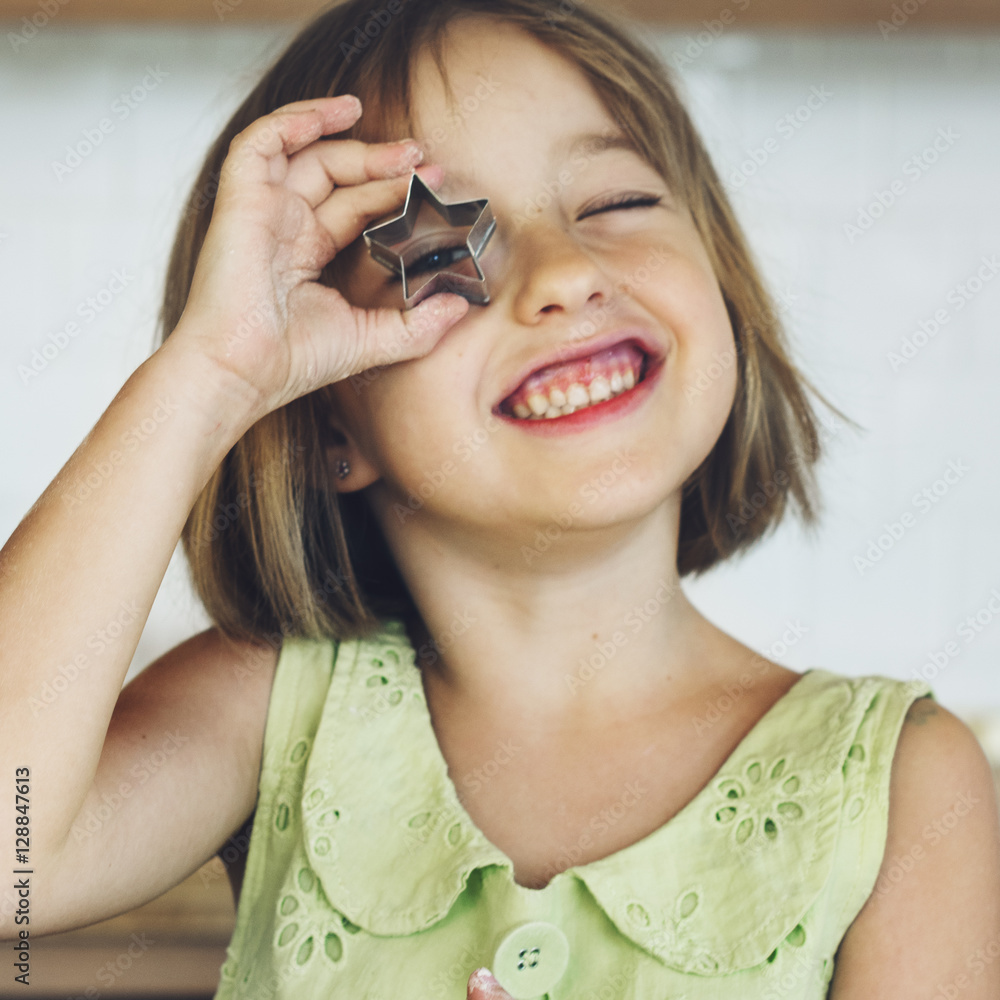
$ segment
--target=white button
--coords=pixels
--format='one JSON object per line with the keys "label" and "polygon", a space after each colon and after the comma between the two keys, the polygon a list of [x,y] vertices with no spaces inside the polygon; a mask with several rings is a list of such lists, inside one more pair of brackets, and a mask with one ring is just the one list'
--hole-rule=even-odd
{"label": "white button", "polygon": [[546,993],[554,987],[565,971],[569,958],[569,946],[566,936],[557,926],[542,920],[520,925],[508,933],[497,947],[491,971],[502,986],[516,1000],[531,1000]]}

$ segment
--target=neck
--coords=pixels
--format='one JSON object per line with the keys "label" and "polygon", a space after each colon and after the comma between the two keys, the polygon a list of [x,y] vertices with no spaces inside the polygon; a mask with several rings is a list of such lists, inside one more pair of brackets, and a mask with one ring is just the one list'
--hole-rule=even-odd
{"label": "neck", "polygon": [[441,534],[429,517],[414,518],[393,531],[391,518],[381,518],[386,538],[420,614],[405,621],[427,689],[438,699],[477,718],[520,719],[527,725],[591,731],[685,702],[712,680],[723,649],[731,649],[734,641],[707,622],[685,597],[675,568],[679,504],[665,504],[651,515],[630,523],[563,533],[552,546],[529,560],[509,536],[492,540]]}

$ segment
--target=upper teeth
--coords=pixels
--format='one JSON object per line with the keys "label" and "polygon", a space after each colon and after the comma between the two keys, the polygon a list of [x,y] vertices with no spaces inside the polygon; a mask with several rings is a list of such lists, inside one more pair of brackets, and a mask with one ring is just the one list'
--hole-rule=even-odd
{"label": "upper teeth", "polygon": [[519,402],[513,405],[514,415],[522,419],[550,418],[570,414],[576,410],[608,399],[634,387],[636,380],[632,368],[627,368],[622,371],[617,370],[612,373],[610,380],[602,376],[596,376],[586,387],[580,383],[572,383],[565,392],[555,386],[546,394],[537,391],[528,396],[527,403]]}

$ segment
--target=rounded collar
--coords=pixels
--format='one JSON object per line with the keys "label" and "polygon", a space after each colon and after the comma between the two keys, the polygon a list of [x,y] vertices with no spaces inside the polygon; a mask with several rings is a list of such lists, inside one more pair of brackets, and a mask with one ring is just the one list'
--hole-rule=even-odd
{"label": "rounded collar", "polygon": [[[525,894],[555,894],[568,879],[579,879],[621,933],[665,965],[681,971],[722,974],[759,965],[793,932],[826,883],[833,861],[843,799],[843,764],[869,701],[863,691],[878,681],[810,669],[757,722],[702,790],[662,826],[640,840],[601,859],[562,870],[542,889],[516,888]],[[434,732],[413,648],[401,620],[388,619],[376,637],[338,642],[332,681],[305,773],[302,797],[305,850],[330,902],[357,925],[376,935],[410,935],[444,920],[476,868],[499,865],[513,882],[513,862],[484,836],[462,806]]]}

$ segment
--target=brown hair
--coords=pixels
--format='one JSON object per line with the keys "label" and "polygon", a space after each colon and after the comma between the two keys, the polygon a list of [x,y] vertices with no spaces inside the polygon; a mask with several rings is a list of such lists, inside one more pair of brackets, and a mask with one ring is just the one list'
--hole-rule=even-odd
{"label": "brown hair", "polygon": [[[707,153],[661,61],[634,38],[627,22],[565,0],[393,0],[374,10],[369,0],[351,0],[325,11],[299,33],[231,118],[208,153],[187,203],[171,254],[161,318],[162,339],[175,327],[186,302],[195,263],[211,217],[217,180],[232,138],[254,120],[290,102],[344,93],[357,94],[366,111],[355,125],[337,136],[375,142],[411,135],[410,70],[416,53],[427,45],[448,87],[442,48],[448,24],[461,16],[488,15],[520,27],[576,65],[588,78],[613,117],[689,209],[713,264],[733,327],[738,384],[733,407],[715,447],[683,486],[677,562],[678,574],[701,573],[761,538],[780,521],[792,496],[806,525],[814,525],[819,507],[813,468],[822,451],[818,424],[805,393],[806,387],[840,416],[789,360],[779,318]],[[258,640],[271,634],[345,639],[371,635],[382,617],[416,610],[378,525],[359,492],[339,494],[325,487],[322,429],[329,400],[321,389],[262,417],[234,445],[199,496],[183,528],[182,541],[195,588],[213,622],[227,637]],[[336,258],[321,279],[335,284]]]}

